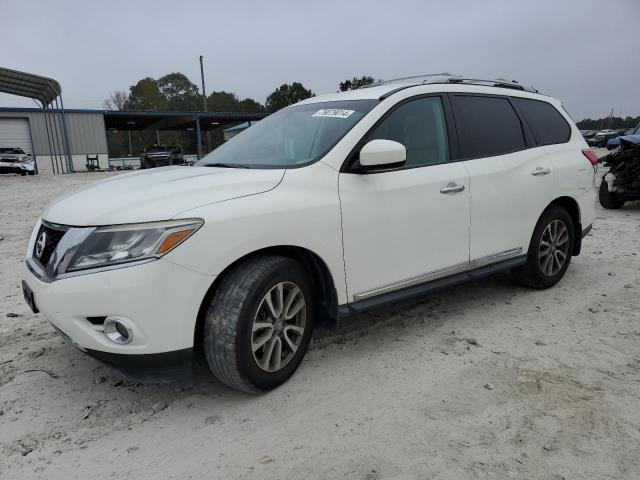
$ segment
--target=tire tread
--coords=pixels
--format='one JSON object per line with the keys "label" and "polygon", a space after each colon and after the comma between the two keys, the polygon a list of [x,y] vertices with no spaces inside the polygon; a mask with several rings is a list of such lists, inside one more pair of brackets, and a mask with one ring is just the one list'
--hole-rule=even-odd
{"label": "tire tread", "polygon": [[219,381],[233,388],[249,393],[257,394],[263,392],[243,376],[238,367],[236,347],[236,337],[243,308],[253,286],[270,271],[285,263],[293,261],[285,257],[270,255],[261,257],[249,259],[239,264],[223,278],[214,295],[206,314],[205,322],[204,343],[205,356],[213,373]]}

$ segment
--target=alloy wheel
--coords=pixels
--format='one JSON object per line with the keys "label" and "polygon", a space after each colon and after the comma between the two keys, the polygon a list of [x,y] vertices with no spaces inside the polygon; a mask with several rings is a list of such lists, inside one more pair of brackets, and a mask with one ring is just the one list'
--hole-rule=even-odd
{"label": "alloy wheel", "polygon": [[557,219],[548,224],[544,231],[540,242],[538,259],[541,270],[546,276],[554,276],[560,271],[566,262],[569,254],[569,232],[566,224],[562,221]]}
{"label": "alloy wheel", "polygon": [[305,330],[307,307],[303,292],[298,286],[290,282],[281,282],[270,289],[263,298],[255,314],[252,326],[251,343],[254,360],[261,369],[268,372],[276,372],[282,369],[294,356],[301,344]]}

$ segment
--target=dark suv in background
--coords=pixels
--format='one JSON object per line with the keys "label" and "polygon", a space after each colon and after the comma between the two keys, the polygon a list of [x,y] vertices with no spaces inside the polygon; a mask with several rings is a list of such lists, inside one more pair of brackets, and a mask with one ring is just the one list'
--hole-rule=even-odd
{"label": "dark suv in background", "polygon": [[173,165],[184,165],[184,160],[181,147],[177,145],[155,145],[150,147],[149,147],[142,152],[140,159],[140,168],[145,169]]}

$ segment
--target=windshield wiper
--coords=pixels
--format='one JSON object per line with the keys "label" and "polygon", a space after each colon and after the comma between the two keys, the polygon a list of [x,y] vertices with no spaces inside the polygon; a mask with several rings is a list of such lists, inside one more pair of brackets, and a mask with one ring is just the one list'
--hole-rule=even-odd
{"label": "windshield wiper", "polygon": [[202,165],[204,166],[209,167],[230,168],[237,168],[248,169],[252,168],[246,165],[245,165],[233,163],[213,163],[209,164]]}

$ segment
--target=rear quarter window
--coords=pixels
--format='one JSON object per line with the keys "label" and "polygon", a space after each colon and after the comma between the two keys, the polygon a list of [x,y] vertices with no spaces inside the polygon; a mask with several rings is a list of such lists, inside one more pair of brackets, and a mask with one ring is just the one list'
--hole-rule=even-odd
{"label": "rear quarter window", "polygon": [[546,145],[564,143],[569,141],[571,134],[571,127],[557,109],[552,105],[546,102],[532,99],[516,98],[512,99],[524,117],[533,134],[538,145]]}
{"label": "rear quarter window", "polygon": [[463,157],[467,159],[494,156],[516,151],[526,148],[524,134],[521,122],[513,107],[507,98],[476,95],[464,95],[456,94],[451,97],[455,120],[463,152]]}

